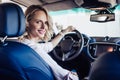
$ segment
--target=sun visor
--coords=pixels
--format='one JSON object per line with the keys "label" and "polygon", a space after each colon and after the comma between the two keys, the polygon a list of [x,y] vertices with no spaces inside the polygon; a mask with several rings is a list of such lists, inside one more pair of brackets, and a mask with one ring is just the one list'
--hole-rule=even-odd
{"label": "sun visor", "polygon": [[90,9],[88,8],[93,8],[106,7],[106,8],[111,7],[111,3],[103,2],[104,1],[92,0],[84,0],[84,3],[80,6],[86,8]]}
{"label": "sun visor", "polygon": [[110,3],[112,8],[113,7],[116,5],[117,5],[117,1],[115,0],[97,0],[101,2]]}

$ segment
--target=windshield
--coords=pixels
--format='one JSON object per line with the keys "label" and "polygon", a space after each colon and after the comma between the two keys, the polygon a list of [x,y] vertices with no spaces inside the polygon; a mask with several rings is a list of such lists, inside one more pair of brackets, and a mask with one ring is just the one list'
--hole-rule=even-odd
{"label": "windshield", "polygon": [[55,26],[59,29],[65,28],[69,25],[73,25],[78,30],[82,33],[86,34],[90,36],[95,36],[99,37],[104,36],[102,37],[106,36],[115,37],[120,37],[120,5],[117,5],[113,12],[115,13],[115,21],[106,22],[102,23],[96,22],[91,22],[90,19],[90,15],[96,13],[94,12],[96,11],[82,8],[74,8],[70,10],[54,11],[50,11],[50,15],[52,16],[54,25]]}
{"label": "windshield", "polygon": [[[114,37],[120,37],[120,5],[116,5],[115,10],[114,8],[113,13],[115,13],[115,21],[106,22],[102,23],[96,22],[91,22],[90,19],[90,15],[97,13],[93,10],[87,9],[81,7],[79,8],[75,8],[67,10],[53,11],[49,11],[49,13],[52,17],[54,26],[54,30],[56,34],[62,29],[66,28],[67,26],[72,25],[78,30],[82,33],[89,35],[87,36],[103,37],[107,36]],[[20,5],[23,9],[24,12],[26,9],[26,7]],[[13,2],[8,0],[5,1],[5,0],[1,2]],[[103,16],[102,19],[104,18]]]}

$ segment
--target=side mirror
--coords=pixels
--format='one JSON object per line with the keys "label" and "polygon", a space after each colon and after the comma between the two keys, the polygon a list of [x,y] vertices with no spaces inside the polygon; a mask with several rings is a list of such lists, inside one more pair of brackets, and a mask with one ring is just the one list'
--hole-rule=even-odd
{"label": "side mirror", "polygon": [[115,21],[115,14],[114,13],[110,13],[108,14],[94,14],[90,16],[90,21],[95,22],[102,22]]}

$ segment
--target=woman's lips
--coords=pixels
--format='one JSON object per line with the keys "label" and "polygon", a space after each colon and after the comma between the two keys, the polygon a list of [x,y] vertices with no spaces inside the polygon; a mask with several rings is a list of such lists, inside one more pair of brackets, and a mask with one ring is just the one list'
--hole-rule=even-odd
{"label": "woman's lips", "polygon": [[41,34],[45,34],[45,30],[39,30],[37,31]]}

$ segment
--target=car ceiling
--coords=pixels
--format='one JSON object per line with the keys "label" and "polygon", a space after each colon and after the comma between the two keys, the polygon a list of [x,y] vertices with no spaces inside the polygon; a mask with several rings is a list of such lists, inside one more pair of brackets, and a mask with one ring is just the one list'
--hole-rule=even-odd
{"label": "car ceiling", "polygon": [[[120,0],[10,0],[16,2],[23,5],[27,7],[33,4],[38,4],[43,6],[47,8],[48,10],[53,11],[64,10],[74,8],[83,7],[87,7],[87,8],[91,7],[91,4],[93,8],[94,7],[100,7],[98,5],[97,6],[95,2],[98,1],[96,2],[110,3],[113,7],[116,3],[119,4],[120,2]],[[104,6],[100,4],[99,4],[100,6]],[[93,2],[95,4],[92,4]]]}

